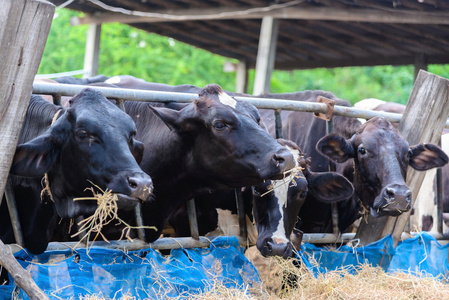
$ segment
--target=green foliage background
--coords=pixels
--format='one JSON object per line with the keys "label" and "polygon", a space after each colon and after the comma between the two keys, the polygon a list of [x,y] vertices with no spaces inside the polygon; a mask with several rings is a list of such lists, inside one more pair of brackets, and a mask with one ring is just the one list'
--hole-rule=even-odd
{"label": "green foliage background", "polygon": [[[235,90],[235,73],[225,73],[222,68],[225,61],[236,62],[166,37],[150,34],[126,25],[113,23],[102,25],[101,45],[99,67],[99,74],[110,76],[127,74],[142,78],[148,81],[173,85],[184,84],[192,84],[200,87],[210,83],[217,83],[227,90]],[[330,91],[340,97],[348,100],[353,103],[365,98],[377,98],[406,104],[413,85],[414,68],[410,65],[406,66],[347,67],[343,68],[285,71],[275,71],[272,76],[271,89],[272,93],[279,93],[318,89]],[[53,73],[80,70],[83,66],[87,26],[70,27],[70,18],[81,13],[63,9],[57,9],[53,22],[39,70],[39,74]],[[429,65],[428,71],[434,74],[449,78],[449,65]],[[252,82],[254,78],[254,69],[249,72],[249,94],[252,90]]]}

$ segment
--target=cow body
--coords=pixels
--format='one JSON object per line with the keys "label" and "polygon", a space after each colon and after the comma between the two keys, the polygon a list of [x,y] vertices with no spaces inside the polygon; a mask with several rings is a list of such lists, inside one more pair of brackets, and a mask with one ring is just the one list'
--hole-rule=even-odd
{"label": "cow body", "polygon": [[[12,181],[26,248],[33,253],[40,253],[44,251],[52,234],[57,214],[63,218],[72,218],[82,215],[91,214],[97,209],[97,200],[73,201],[76,197],[93,197],[92,191],[86,188],[94,188],[96,192],[109,190],[117,196],[117,206],[122,209],[132,209],[137,203],[149,200],[153,187],[151,178],[137,165],[136,158],[140,160],[143,154],[143,145],[134,138],[136,129],[133,120],[99,93],[90,89],[85,89],[72,98],[69,109],[63,109],[46,101],[39,96],[33,94],[27,113],[11,169]],[[5,203],[4,201],[1,208],[0,228],[1,238],[5,243],[14,242]],[[44,175],[47,179],[48,193],[41,194],[42,188],[41,182]]]}

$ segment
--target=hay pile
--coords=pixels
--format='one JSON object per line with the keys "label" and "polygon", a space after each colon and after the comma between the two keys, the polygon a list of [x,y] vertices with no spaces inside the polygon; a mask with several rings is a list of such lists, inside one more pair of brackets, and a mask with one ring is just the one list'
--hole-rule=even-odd
{"label": "hay pile", "polygon": [[[317,278],[304,266],[299,267],[294,266],[291,260],[284,260],[280,258],[265,258],[250,248],[246,255],[259,271],[268,299],[355,299],[359,300],[392,299],[449,299],[449,284],[431,277],[418,276],[401,272],[395,273],[387,273],[379,267],[373,267],[367,264],[361,265],[357,275],[352,275],[346,270],[339,270],[321,274]],[[291,278],[296,277],[294,282],[282,289],[286,277]],[[260,299],[258,296],[252,299]]]}

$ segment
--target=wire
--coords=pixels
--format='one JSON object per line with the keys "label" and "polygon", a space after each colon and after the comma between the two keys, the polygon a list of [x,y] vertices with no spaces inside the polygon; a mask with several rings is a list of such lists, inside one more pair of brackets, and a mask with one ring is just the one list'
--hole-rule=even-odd
{"label": "wire", "polygon": [[[198,20],[199,15],[191,16],[185,16],[169,14],[156,13],[128,10],[120,7],[116,7],[108,5],[98,0],[86,0],[108,11],[113,12],[120,13],[128,15],[145,17],[149,17],[180,21],[187,20]],[[295,5],[305,2],[305,0],[295,0],[289,2],[262,7],[258,7],[245,10],[239,11],[222,12],[217,14],[201,15],[201,19],[214,19],[222,17],[231,17],[239,15],[248,15],[253,13],[270,11]]]}

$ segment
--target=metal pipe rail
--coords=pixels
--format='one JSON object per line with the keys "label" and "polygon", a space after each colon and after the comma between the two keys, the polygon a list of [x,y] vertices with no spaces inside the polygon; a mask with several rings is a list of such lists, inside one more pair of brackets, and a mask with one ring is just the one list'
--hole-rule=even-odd
{"label": "metal pipe rail", "polygon": [[[181,238],[161,238],[152,243],[147,243],[138,239],[131,242],[126,240],[105,242],[106,241],[97,241],[92,245],[95,247],[106,247],[104,248],[126,251],[130,251],[146,249],[166,250],[184,248],[192,248],[209,247],[214,237],[201,237],[197,240],[191,237],[183,237]],[[355,233],[346,233],[339,235],[324,233],[322,234],[319,233],[315,234],[303,234],[303,241],[305,242],[315,244],[343,244],[349,242],[356,242],[355,238]],[[50,242],[46,251],[73,249],[87,248],[86,243],[74,242]],[[434,233],[428,233],[438,240],[449,240],[449,236],[444,234]],[[405,240],[417,236],[417,232],[408,233],[404,232],[401,237],[401,240]],[[13,253],[17,252],[23,249],[22,247],[16,244],[9,244]],[[360,247],[365,245],[356,245]]]}
{"label": "metal pipe rail", "polygon": [[[187,103],[197,98],[197,94],[153,91],[105,87],[62,84],[40,83],[35,82],[33,85],[33,93],[38,94],[43,94],[67,96],[72,96],[87,87],[100,91],[105,97],[113,99],[124,99],[132,101],[149,102],[174,102]],[[309,112],[326,113],[327,107],[325,104],[269,98],[243,97],[234,97],[235,99],[247,102],[252,104],[258,108],[265,109],[276,109]],[[334,115],[358,118],[363,118],[368,119],[374,117],[383,117],[392,122],[401,122],[402,114],[373,111],[341,106],[334,106]],[[449,120],[444,127],[449,128]]]}

